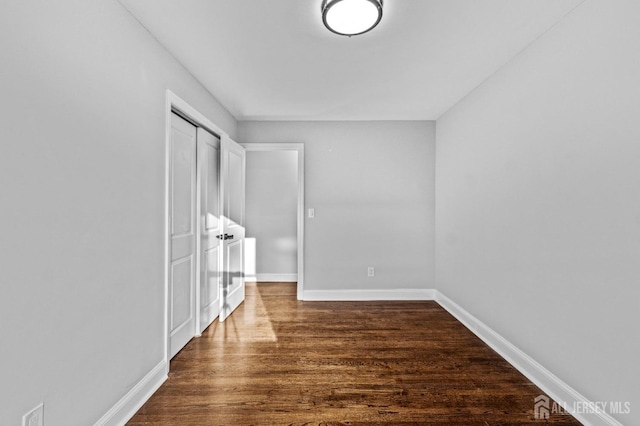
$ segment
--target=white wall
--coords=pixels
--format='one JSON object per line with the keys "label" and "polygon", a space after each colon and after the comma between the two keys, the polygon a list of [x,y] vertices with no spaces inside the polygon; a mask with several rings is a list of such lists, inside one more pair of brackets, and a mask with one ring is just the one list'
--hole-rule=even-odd
{"label": "white wall", "polygon": [[285,275],[297,274],[297,219],[298,197],[298,151],[252,151],[248,150],[246,157],[247,164],[246,183],[246,237],[256,239],[256,274],[263,277],[264,274]]}
{"label": "white wall", "polygon": [[116,1],[6,1],[0,5],[0,50],[2,54],[0,122],[0,180],[2,188],[0,231],[2,290],[0,297],[0,425],[19,425],[23,414],[44,400],[46,426],[92,425],[163,358],[163,267],[165,128],[165,90],[169,88],[234,136],[236,121]]}
{"label": "white wall", "polygon": [[626,424],[640,424],[640,341],[637,328],[640,323],[640,30],[640,2],[628,0],[589,0],[446,114],[437,123],[436,270],[437,288],[483,321],[591,400],[632,401],[632,414],[615,416]]}
{"label": "white wall", "polygon": [[[434,174],[435,126],[433,122],[238,122],[238,140],[245,143],[275,142],[305,143],[305,203],[307,208],[315,208],[316,219],[305,219],[305,290],[363,289],[418,289],[433,288],[434,266]],[[367,268],[370,264],[376,268],[376,277],[367,279]]]}

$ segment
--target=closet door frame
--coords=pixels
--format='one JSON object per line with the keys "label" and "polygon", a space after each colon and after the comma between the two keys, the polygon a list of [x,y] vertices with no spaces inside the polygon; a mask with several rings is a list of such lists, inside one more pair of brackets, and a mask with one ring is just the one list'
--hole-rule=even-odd
{"label": "closet door frame", "polygon": [[[168,375],[170,367],[171,354],[170,341],[170,300],[171,246],[171,129],[171,117],[174,112],[196,125],[221,138],[229,135],[208,119],[180,97],[171,91],[167,89],[165,100],[165,170],[164,195],[165,199],[164,208],[164,268],[163,272],[164,292],[164,358],[165,370]],[[195,325],[192,336],[197,337],[201,335],[199,327],[200,321],[200,279],[199,275],[200,265],[200,253],[196,252],[195,293]]]}

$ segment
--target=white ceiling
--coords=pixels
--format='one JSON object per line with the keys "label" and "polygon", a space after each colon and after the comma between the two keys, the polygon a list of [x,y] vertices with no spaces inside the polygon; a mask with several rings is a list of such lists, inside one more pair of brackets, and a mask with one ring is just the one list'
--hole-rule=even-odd
{"label": "white ceiling", "polygon": [[324,28],[320,14],[321,0],[119,0],[238,120],[427,120],[436,119],[584,0],[385,0],[382,23],[369,33],[351,38],[335,35]]}

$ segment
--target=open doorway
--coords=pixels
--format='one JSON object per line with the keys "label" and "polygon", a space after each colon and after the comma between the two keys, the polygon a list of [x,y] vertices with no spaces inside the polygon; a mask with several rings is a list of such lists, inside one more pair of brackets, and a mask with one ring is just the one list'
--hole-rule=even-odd
{"label": "open doorway", "polygon": [[304,283],[304,144],[285,143],[277,144],[258,144],[242,144],[246,149],[247,166],[246,187],[247,219],[246,217],[247,237],[246,265],[247,281],[266,282],[297,282],[297,291],[298,299],[302,298]]}

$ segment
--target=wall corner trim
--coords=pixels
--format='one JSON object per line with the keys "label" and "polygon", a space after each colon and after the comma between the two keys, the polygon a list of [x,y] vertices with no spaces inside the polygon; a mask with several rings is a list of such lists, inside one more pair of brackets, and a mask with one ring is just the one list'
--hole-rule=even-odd
{"label": "wall corner trim", "polygon": [[431,300],[435,300],[436,291],[429,289],[336,289],[334,290],[304,290],[301,300],[306,301],[391,301],[414,300],[420,301]]}
{"label": "wall corner trim", "polygon": [[[592,404],[589,400],[541,365],[503,337],[436,289],[434,300],[440,305],[520,372],[541,389],[548,396],[557,402],[565,402],[568,407],[587,406],[581,404]],[[606,412],[598,412],[596,413],[572,413],[583,425],[603,426],[623,426]]]}
{"label": "wall corner trim", "polygon": [[168,378],[167,374],[168,370],[166,361],[163,360],[150,371],[106,413],[96,422],[94,426],[115,426],[124,425],[158,389]]}

